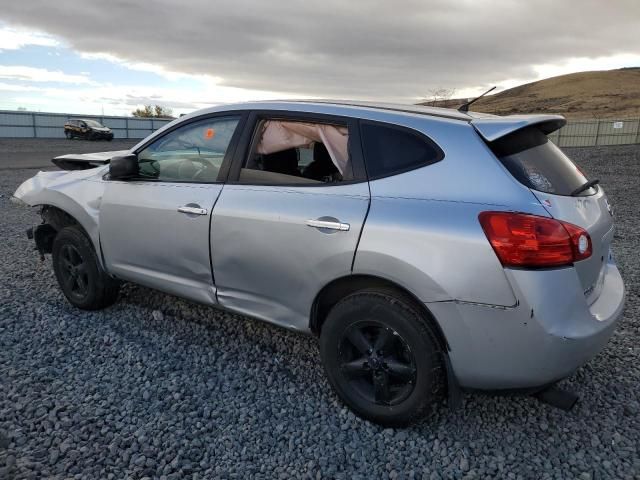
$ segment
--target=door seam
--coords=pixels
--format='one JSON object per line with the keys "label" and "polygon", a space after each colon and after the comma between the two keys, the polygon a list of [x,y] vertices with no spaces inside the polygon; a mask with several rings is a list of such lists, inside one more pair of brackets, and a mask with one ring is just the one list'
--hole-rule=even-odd
{"label": "door seam", "polygon": [[209,217],[208,240],[209,259],[211,275],[216,303],[219,303],[218,294],[218,289],[216,284],[213,263],[212,231],[213,215],[214,217],[215,208],[224,188],[225,185],[223,184],[214,200],[213,205],[211,209],[211,213]]}
{"label": "door seam", "polygon": [[369,213],[371,206],[371,196],[370,185],[367,181],[367,185],[369,192],[367,207],[360,231],[358,237],[354,251],[353,257],[352,259],[350,272],[353,274],[355,263],[357,253],[361,239],[366,223]]}

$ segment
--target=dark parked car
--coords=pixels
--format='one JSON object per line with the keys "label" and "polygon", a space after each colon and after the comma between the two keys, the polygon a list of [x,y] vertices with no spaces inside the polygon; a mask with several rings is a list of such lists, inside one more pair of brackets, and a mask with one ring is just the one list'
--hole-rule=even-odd
{"label": "dark parked car", "polygon": [[95,120],[85,119],[69,119],[64,126],[65,135],[68,139],[79,138],[91,140],[97,140],[102,139],[110,141],[113,139],[113,133],[110,128],[106,127]]}

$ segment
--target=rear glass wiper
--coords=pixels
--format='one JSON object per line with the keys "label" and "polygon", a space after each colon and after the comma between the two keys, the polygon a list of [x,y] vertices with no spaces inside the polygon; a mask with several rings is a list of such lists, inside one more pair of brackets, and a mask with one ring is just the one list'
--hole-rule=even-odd
{"label": "rear glass wiper", "polygon": [[576,196],[588,189],[592,187],[593,187],[599,183],[599,179],[595,179],[588,181],[576,189],[572,192],[571,191],[571,196]]}

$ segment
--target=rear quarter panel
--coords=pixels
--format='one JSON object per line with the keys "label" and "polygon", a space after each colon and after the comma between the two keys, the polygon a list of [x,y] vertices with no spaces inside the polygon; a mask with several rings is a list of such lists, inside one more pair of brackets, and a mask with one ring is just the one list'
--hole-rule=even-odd
{"label": "rear quarter panel", "polygon": [[404,125],[419,130],[435,141],[445,151],[445,158],[438,163],[408,172],[370,182],[371,205],[354,263],[354,273],[377,275],[395,281],[409,290],[423,302],[460,301],[513,307],[517,301],[503,269],[487,239],[477,219],[480,212],[488,210],[510,210],[549,216],[532,193],[509,176],[468,123],[438,119],[434,120],[406,117]]}

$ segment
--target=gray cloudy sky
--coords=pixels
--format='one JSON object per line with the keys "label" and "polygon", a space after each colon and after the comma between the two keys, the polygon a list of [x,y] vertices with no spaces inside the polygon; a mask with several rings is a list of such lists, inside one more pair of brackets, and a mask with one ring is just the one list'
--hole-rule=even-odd
{"label": "gray cloudy sky", "polygon": [[158,66],[165,71],[213,77],[215,85],[315,97],[350,97],[413,101],[435,87],[456,88],[459,93],[472,93],[494,84],[506,86],[573,70],[611,68],[640,62],[640,0],[561,0],[517,1],[513,0],[333,1],[209,1],[205,0],[107,1],[24,0],[3,3],[0,20],[10,27],[32,29],[58,38],[75,51],[145,65],[148,70]]}

